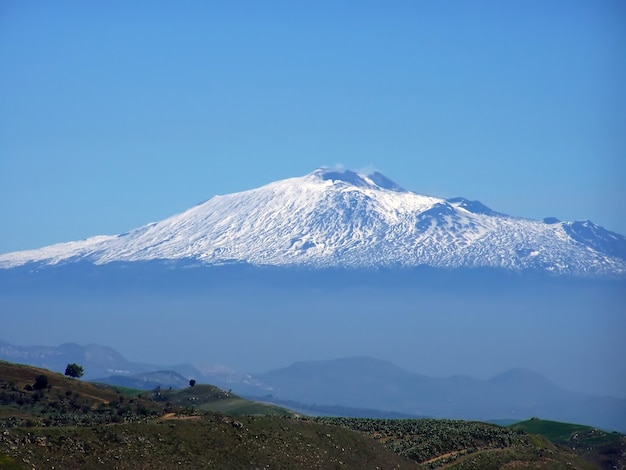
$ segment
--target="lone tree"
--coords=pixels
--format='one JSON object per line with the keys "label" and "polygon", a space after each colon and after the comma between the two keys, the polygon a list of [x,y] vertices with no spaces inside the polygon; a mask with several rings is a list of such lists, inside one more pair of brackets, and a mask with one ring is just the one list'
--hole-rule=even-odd
{"label": "lone tree", "polygon": [[194,387],[196,383],[197,382],[193,379],[192,378],[189,382],[190,387]]}
{"label": "lone tree", "polygon": [[83,376],[84,372],[83,367],[75,363],[71,363],[73,364],[68,364],[65,371],[65,375],[70,377],[73,378],[79,378]]}

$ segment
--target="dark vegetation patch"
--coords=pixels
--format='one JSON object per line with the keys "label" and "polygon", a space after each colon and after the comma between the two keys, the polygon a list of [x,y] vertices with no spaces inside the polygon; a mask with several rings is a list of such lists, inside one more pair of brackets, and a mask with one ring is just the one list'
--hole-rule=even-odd
{"label": "dark vegetation patch", "polygon": [[511,468],[589,469],[598,468],[578,455],[571,451],[555,445],[543,437],[530,435],[521,430],[508,428],[481,422],[433,419],[412,419],[404,420],[341,418],[314,418],[317,422],[345,427],[365,434],[382,443],[393,452],[415,461],[427,468],[490,469]]}

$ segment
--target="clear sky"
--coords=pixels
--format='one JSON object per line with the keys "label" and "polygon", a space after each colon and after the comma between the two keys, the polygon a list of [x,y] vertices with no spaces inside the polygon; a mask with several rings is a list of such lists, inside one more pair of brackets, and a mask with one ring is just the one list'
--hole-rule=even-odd
{"label": "clear sky", "polygon": [[104,234],[118,233],[173,215],[215,195],[250,189],[283,178],[305,175],[320,166],[340,164],[354,170],[377,169],[406,188],[433,196],[477,199],[499,211],[532,218],[588,219],[626,235],[626,2],[593,0],[513,1],[175,1],[56,1],[2,0],[0,12],[0,253]]}

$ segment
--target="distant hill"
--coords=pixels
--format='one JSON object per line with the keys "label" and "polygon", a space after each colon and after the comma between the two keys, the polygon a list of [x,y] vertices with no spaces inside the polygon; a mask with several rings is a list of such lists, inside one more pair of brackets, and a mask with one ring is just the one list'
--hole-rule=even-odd
{"label": "distant hill", "polygon": [[148,372],[126,376],[114,375],[107,377],[93,379],[93,382],[106,384],[142,390],[152,390],[156,388],[166,388],[179,389],[189,387],[189,379],[173,371],[156,371],[152,372]]}
{"label": "distant hill", "polygon": [[27,364],[63,373],[68,363],[80,363],[85,370],[85,378],[94,378],[100,376],[118,374],[130,374],[155,370],[157,366],[145,364],[130,362],[119,353],[110,347],[96,344],[81,345],[74,343],[66,343],[59,346],[20,346],[11,344],[5,340],[0,340],[0,360]]}
{"label": "distant hill", "polygon": [[324,405],[308,403],[304,403],[288,400],[282,400],[278,398],[270,396],[261,397],[255,396],[243,396],[246,398],[257,401],[272,403],[309,416],[330,417],[362,418],[375,419],[417,419],[426,417],[410,413],[381,410],[375,409],[361,408],[342,406]]}
{"label": "distant hill", "polygon": [[229,391],[225,391],[212,385],[204,385],[200,384],[180,390],[168,390],[162,389],[157,394],[157,400],[161,402],[165,402],[184,407],[190,407],[197,410],[226,413],[232,415],[265,416],[269,415],[290,416],[294,416],[297,414],[289,409],[255,400],[250,400],[240,397]]}
{"label": "distant hill", "polygon": [[144,390],[149,390],[157,386],[177,388],[187,387],[190,379],[198,380],[204,383],[214,383],[228,389],[235,383],[244,380],[244,374],[239,374],[225,367],[208,367],[198,368],[189,364],[166,365],[148,364],[130,361],[110,347],[96,344],[81,345],[74,343],[68,343],[58,346],[17,346],[0,338],[0,360],[31,365],[63,373],[68,363],[80,363],[85,371],[84,379],[98,382]]}
{"label": "distant hill", "polygon": [[359,357],[324,361],[299,362],[287,367],[251,376],[261,385],[235,388],[242,394],[259,395],[261,390],[272,399],[287,400],[324,406],[360,408],[383,410],[443,418],[488,420],[495,419],[526,419],[533,416],[565,421],[586,423],[608,429],[626,431],[626,399],[586,395],[572,392],[562,389],[541,375],[526,369],[516,369],[505,372],[485,381],[463,376],[456,376],[448,378],[434,378],[408,372],[388,362],[369,358]]}

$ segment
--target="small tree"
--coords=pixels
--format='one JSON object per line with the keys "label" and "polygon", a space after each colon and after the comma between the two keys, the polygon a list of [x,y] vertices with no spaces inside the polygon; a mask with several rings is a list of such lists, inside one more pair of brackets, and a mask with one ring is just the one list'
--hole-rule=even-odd
{"label": "small tree", "polygon": [[43,390],[48,387],[49,381],[48,377],[46,375],[42,374],[37,376],[35,382],[32,386],[33,390]]}
{"label": "small tree", "polygon": [[73,378],[79,378],[83,376],[84,372],[83,367],[75,363],[71,363],[73,364],[68,364],[65,371],[65,375],[70,377]]}
{"label": "small tree", "polygon": [[189,382],[190,387],[194,387],[196,383],[197,382],[193,379],[192,378]]}

